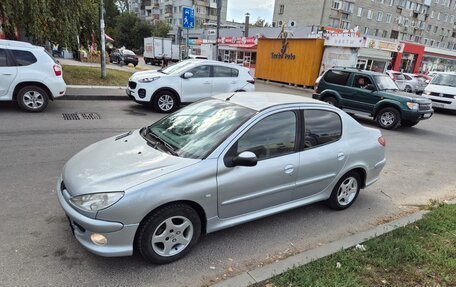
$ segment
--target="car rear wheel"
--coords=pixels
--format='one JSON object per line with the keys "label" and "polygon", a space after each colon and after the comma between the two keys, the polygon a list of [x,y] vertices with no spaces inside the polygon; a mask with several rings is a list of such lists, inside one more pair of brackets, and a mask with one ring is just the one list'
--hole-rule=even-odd
{"label": "car rear wheel", "polygon": [[408,93],[412,93],[413,92],[411,87],[410,86],[406,86],[404,91]]}
{"label": "car rear wheel", "polygon": [[401,123],[402,126],[407,127],[412,127],[418,124],[420,122],[418,121],[407,121],[403,120]]}
{"label": "car rear wheel", "polygon": [[17,96],[17,100],[19,107],[25,111],[30,112],[41,112],[45,110],[49,102],[49,96],[47,92],[41,88],[36,86],[28,86],[21,88]]}
{"label": "car rear wheel", "polygon": [[322,100],[325,102],[333,106],[337,106],[337,100],[333,97],[326,97]]}
{"label": "car rear wheel", "polygon": [[167,113],[171,112],[175,110],[177,106],[177,99],[176,97],[172,92],[168,91],[161,91],[156,94],[153,98],[153,106],[154,110],[155,110],[162,113]]}
{"label": "car rear wheel", "polygon": [[341,210],[345,209],[349,207],[353,204],[357,197],[359,193],[361,185],[361,180],[359,174],[356,172],[352,171],[343,176],[337,183],[333,190],[330,198],[326,202],[329,207],[336,210]]}
{"label": "car rear wheel", "polygon": [[188,205],[182,204],[174,204],[157,210],[148,216],[139,227],[136,239],[136,247],[144,259],[156,264],[164,264],[172,262],[181,258],[186,255],[199,239],[201,232],[201,223],[200,218],[196,211]]}
{"label": "car rear wheel", "polygon": [[391,107],[387,107],[380,110],[376,117],[377,124],[382,128],[387,129],[391,129],[389,130],[396,128],[400,123],[400,114],[397,109]]}

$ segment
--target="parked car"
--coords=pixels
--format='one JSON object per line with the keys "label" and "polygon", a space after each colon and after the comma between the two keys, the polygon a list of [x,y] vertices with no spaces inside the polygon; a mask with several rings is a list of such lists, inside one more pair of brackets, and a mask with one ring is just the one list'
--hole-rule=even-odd
{"label": "parked car", "polygon": [[421,78],[426,84],[430,84],[429,83],[432,79],[433,78],[428,75],[420,73],[416,74],[414,74],[416,77]]}
{"label": "parked car", "polygon": [[28,112],[42,112],[47,108],[49,101],[53,101],[56,98],[64,96],[66,91],[66,85],[63,79],[62,72],[62,68],[58,63],[43,47],[35,46],[29,43],[17,41],[4,40],[0,40],[0,101],[16,101],[21,109]]}
{"label": "parked car", "polygon": [[406,83],[405,92],[415,93],[420,94],[418,93],[422,93],[427,85],[424,78],[415,74],[405,73],[404,72],[404,76],[406,80]]}
{"label": "parked car", "polygon": [[439,108],[452,110],[456,110],[456,73],[450,73],[438,72],[434,77],[430,83],[425,89],[423,96],[431,100],[434,107]]}
{"label": "parked car", "polygon": [[155,71],[147,71],[137,72],[130,77],[128,84],[127,93],[130,98],[136,102],[150,106],[158,112],[172,112],[182,103],[194,102],[200,99],[221,93],[241,91],[254,91],[255,87],[253,78],[249,73],[249,69],[231,64],[208,60],[185,60],[169,67]]}
{"label": "parked car", "polygon": [[189,55],[184,58],[187,59],[202,59],[206,60],[209,59],[205,56],[201,55],[195,55],[189,54]]}
{"label": "parked car", "polygon": [[[394,71],[390,70],[389,69],[386,73],[396,84],[399,90],[404,91],[407,89],[406,83],[406,79],[403,73],[401,72]],[[409,89],[410,91],[410,86]]]}
{"label": "parked car", "polygon": [[322,102],[294,95],[246,92],[222,94],[199,101],[172,114],[147,127],[103,140],[86,148],[71,158],[66,164],[56,186],[56,193],[76,238],[87,250],[102,256],[131,256],[134,250],[153,263],[168,263],[184,256],[196,243],[202,234],[209,233],[297,207],[324,200],[334,210],[346,209],[354,203],[360,191],[378,180],[385,163],[385,141],[378,130],[364,127],[339,109]]}
{"label": "parked car", "polygon": [[394,81],[387,75],[375,72],[361,70],[353,68],[332,68],[325,73],[315,85],[315,91],[313,98],[327,102],[343,109],[351,113],[367,115],[373,118],[381,128],[388,129],[393,129],[401,125],[407,127],[411,127],[417,124],[422,120],[428,119],[433,115],[432,102],[424,97],[404,92],[400,92]]}
{"label": "parked car", "polygon": [[131,63],[132,64],[136,67],[138,64],[138,57],[133,51],[125,49],[117,49],[119,50],[115,50],[109,55],[110,61],[111,63],[115,62],[119,64],[123,63],[127,65]]}

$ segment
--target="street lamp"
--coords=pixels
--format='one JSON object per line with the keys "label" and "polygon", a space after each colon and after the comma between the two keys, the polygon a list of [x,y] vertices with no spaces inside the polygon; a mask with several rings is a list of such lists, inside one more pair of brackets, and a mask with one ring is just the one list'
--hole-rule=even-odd
{"label": "street lamp", "polygon": [[220,34],[219,36],[220,31],[221,9],[222,0],[217,0],[216,5],[217,3],[217,19],[216,36],[216,60],[220,59],[219,58],[219,45],[218,41]]}

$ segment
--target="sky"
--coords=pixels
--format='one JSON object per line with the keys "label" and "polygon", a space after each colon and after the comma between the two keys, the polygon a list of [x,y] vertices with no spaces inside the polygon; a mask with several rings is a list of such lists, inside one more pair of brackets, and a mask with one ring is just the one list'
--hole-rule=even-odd
{"label": "sky", "polygon": [[245,13],[250,13],[250,22],[255,22],[258,17],[264,18],[270,25],[272,21],[273,10],[274,6],[274,0],[227,0],[228,2],[227,20],[232,22],[233,18],[235,22],[244,22],[245,17]]}

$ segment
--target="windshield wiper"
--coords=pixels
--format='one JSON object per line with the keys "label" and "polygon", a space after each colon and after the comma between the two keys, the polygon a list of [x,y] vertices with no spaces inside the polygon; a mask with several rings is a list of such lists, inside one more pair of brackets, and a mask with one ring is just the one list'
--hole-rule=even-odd
{"label": "windshield wiper", "polygon": [[157,142],[158,142],[163,146],[165,147],[166,151],[167,151],[171,154],[177,156],[179,156],[177,152],[176,151],[175,147],[174,147],[170,144],[165,141],[152,132],[148,131],[147,130],[146,135],[151,137],[152,138]]}

